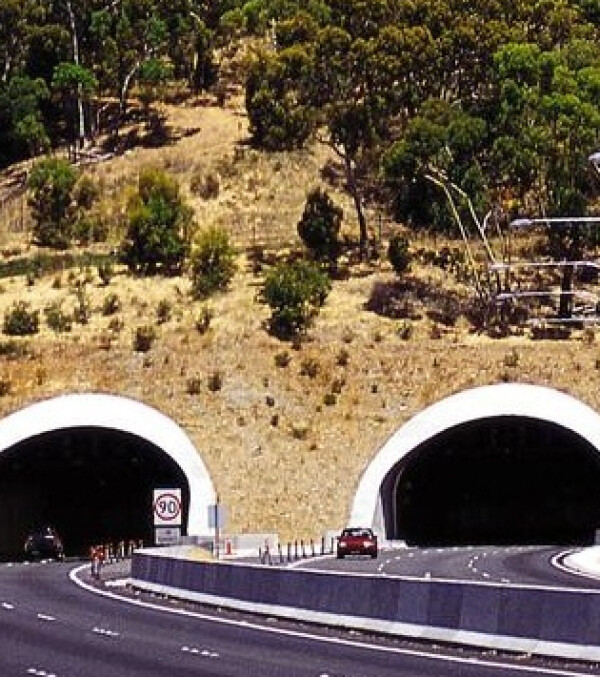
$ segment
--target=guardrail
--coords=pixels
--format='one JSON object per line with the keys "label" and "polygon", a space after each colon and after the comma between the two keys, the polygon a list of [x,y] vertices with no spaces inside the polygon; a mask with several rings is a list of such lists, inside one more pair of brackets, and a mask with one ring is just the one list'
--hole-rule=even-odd
{"label": "guardrail", "polygon": [[600,593],[586,591],[497,584],[408,579],[388,576],[340,574],[225,562],[205,562],[189,560],[181,548],[172,556],[163,550],[135,551],[132,559],[131,580],[134,587],[203,603],[329,625],[424,639],[513,651],[596,661],[600,660]]}

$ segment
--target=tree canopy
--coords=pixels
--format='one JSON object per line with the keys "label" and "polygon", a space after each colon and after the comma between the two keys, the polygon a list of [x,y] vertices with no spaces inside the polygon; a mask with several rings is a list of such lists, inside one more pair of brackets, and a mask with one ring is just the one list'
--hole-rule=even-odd
{"label": "tree canopy", "polygon": [[231,42],[246,38],[250,57],[245,74],[245,98],[253,144],[270,152],[298,148],[317,137],[338,155],[344,185],[355,209],[359,243],[365,248],[371,235],[367,206],[385,204],[405,223],[448,230],[453,224],[443,193],[430,178],[442,176],[465,191],[484,213],[497,203],[545,215],[585,211],[594,187],[586,159],[600,148],[600,27],[598,3],[591,0],[482,0],[474,5],[463,0],[222,0],[5,0],[0,9],[0,166],[60,144],[90,138],[104,124],[107,102],[116,102],[120,114],[110,119],[117,126],[126,114],[133,90],[148,109],[164,96],[166,85],[176,80],[193,90],[213,84],[218,76],[216,49],[222,56]]}

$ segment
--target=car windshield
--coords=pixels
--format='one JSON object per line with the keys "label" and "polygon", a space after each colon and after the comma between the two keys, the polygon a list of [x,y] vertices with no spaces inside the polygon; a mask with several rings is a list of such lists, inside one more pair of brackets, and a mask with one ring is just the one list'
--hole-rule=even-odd
{"label": "car windshield", "polygon": [[371,529],[361,528],[354,528],[352,529],[345,529],[342,533],[342,537],[355,537],[372,538],[373,536]]}

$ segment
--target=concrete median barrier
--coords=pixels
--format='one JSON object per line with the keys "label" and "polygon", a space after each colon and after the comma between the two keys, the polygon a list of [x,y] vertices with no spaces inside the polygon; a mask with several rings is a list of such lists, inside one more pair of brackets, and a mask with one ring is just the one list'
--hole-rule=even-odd
{"label": "concrete median barrier", "polygon": [[600,593],[589,591],[430,580],[405,579],[398,577],[344,574],[269,567],[220,561],[196,561],[179,552],[169,555],[167,549],[134,552],[132,564],[131,584],[135,587],[204,603],[334,626],[492,648],[593,661],[600,661]]}

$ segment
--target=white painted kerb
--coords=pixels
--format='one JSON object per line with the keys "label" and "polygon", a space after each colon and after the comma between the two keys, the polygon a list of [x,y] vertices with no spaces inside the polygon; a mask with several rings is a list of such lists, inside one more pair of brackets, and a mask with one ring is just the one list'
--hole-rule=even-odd
{"label": "white painted kerb", "polygon": [[384,530],[380,490],[385,477],[396,463],[421,444],[452,427],[478,419],[508,416],[526,417],[552,423],[572,431],[587,441],[600,452],[600,417],[594,410],[571,396],[554,389],[527,384],[502,384],[470,389],[451,396],[432,405],[421,412],[399,429],[379,451],[362,476],[353,502],[349,524],[371,526],[380,531]]}
{"label": "white painted kerb", "polygon": [[175,422],[155,409],[135,400],[115,395],[85,393],[60,396],[28,406],[0,420],[0,454],[17,444],[38,435],[58,430],[80,427],[93,427],[110,429],[132,434],[151,443],[166,453],[181,469],[189,482],[190,498],[188,535],[205,535],[210,533],[208,526],[208,505],[214,504],[216,494],[206,468],[190,439]]}

